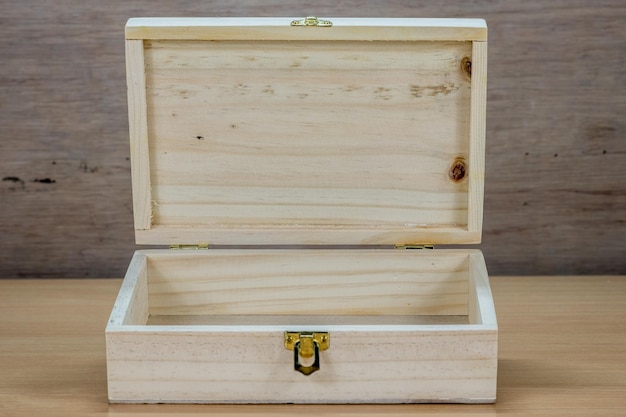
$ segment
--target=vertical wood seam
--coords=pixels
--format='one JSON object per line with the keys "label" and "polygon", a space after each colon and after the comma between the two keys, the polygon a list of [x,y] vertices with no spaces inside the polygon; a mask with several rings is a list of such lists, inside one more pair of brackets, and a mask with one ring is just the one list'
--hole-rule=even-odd
{"label": "vertical wood seam", "polygon": [[129,266],[114,304],[112,310],[107,327],[107,333],[110,326],[117,326],[129,324],[128,320],[130,315],[130,310],[136,309],[137,300],[135,296],[140,285],[138,282],[143,279],[146,283],[140,284],[145,286],[146,293],[145,300],[145,315],[147,319],[147,257],[139,252],[135,252]]}
{"label": "vertical wood seam", "polygon": [[[472,46],[471,85],[470,128],[469,172],[468,213],[468,231],[482,233],[483,212],[485,155],[486,111],[487,73],[487,42],[480,42],[474,41]],[[477,244],[481,239],[479,238]]]}
{"label": "vertical wood seam", "polygon": [[497,330],[497,321],[495,307],[489,281],[489,278],[483,254],[479,251],[469,254],[469,279],[472,283],[472,289],[474,290],[476,298],[476,309],[475,314],[479,315],[475,318],[480,320],[480,324],[487,326],[494,326]]}
{"label": "vertical wood seam", "polygon": [[133,206],[135,229],[140,230],[150,229],[151,223],[151,199],[150,168],[148,142],[148,134],[145,73],[143,40],[126,40],[126,60],[127,80],[130,146]]}

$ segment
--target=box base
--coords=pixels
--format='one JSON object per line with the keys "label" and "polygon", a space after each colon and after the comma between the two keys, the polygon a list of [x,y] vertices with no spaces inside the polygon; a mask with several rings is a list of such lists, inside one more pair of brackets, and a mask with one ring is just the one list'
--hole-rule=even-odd
{"label": "box base", "polygon": [[[402,251],[388,250],[250,250],[180,251],[156,250],[136,252],[107,325],[107,359],[110,402],[133,403],[488,403],[495,401],[497,362],[497,326],[484,261],[479,251],[449,250]],[[308,376],[294,371],[294,353],[284,347],[284,331],[312,332],[321,330],[330,334],[330,348],[320,353],[320,369]]]}

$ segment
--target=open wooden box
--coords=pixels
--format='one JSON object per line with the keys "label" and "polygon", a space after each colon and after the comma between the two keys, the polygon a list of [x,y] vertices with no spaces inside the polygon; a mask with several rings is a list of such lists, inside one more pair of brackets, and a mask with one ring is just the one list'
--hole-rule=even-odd
{"label": "open wooden box", "polygon": [[486,24],[480,19],[341,19],[296,21],[286,18],[131,19],[126,26],[126,45],[134,215],[137,243],[172,247],[135,252],[106,329],[109,399],[113,402],[282,403],[495,402],[497,361],[497,324],[484,259],[477,249],[429,249],[432,244],[480,243],[482,224],[486,82]]}

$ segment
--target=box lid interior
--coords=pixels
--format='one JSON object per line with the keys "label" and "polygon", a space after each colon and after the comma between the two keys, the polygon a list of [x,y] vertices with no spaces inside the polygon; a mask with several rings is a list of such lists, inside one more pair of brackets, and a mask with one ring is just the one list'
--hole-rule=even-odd
{"label": "box lid interior", "polygon": [[478,243],[481,238],[483,202],[486,75],[486,24],[480,19],[333,19],[333,27],[290,27],[291,18],[199,19],[131,19],[126,26],[126,47],[134,216],[137,243],[151,244],[408,244]]}

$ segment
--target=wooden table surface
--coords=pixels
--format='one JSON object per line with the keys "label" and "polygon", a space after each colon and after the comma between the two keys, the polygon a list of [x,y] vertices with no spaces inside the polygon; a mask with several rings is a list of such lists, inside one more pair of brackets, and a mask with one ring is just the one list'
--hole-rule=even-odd
{"label": "wooden table surface", "polygon": [[104,327],[121,282],[117,279],[83,280],[0,280],[0,416],[77,416],[108,415],[140,417],[155,414],[183,415],[270,416],[405,416],[418,414],[443,416],[488,415],[622,416],[626,416],[626,276],[595,276],[583,277],[563,276],[559,277],[493,277],[492,284],[500,328],[498,390],[498,402],[493,405],[253,405],[109,405],[107,399]]}

